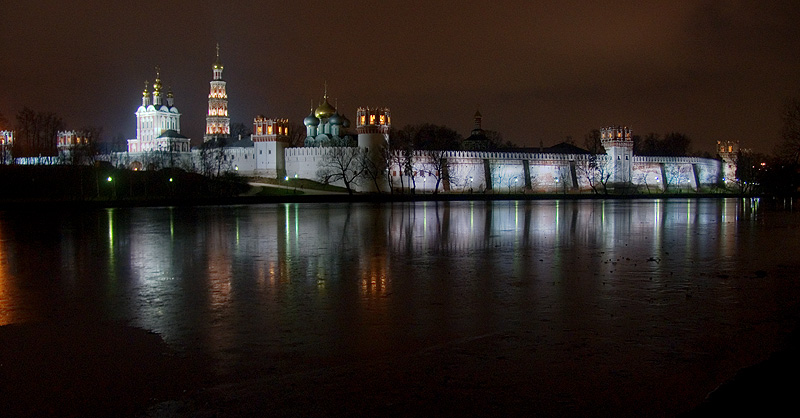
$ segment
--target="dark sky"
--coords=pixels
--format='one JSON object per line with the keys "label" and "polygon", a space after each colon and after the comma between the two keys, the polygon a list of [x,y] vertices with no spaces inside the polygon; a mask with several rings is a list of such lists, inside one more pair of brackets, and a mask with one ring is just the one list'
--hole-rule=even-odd
{"label": "dark sky", "polygon": [[326,80],[330,97],[351,120],[358,106],[389,106],[395,126],[425,122],[444,124],[468,136],[476,107],[484,115],[484,126],[523,146],[553,145],[572,135],[579,144],[588,130],[611,124],[629,125],[637,133],[680,131],[693,138],[693,150],[711,151],[717,139],[735,139],[754,150],[770,152],[778,141],[782,102],[800,92],[800,2],[791,1],[505,1],[499,2],[457,1],[225,1],[0,1],[0,112],[11,121],[23,106],[59,114],[69,127],[102,126],[105,137],[135,137],[135,112],[145,80],[154,81],[154,66],[161,66],[163,84],[172,86],[182,117],[182,132],[198,143],[202,137],[215,43],[220,43],[232,121],[250,123],[257,114],[300,121],[321,98]]}

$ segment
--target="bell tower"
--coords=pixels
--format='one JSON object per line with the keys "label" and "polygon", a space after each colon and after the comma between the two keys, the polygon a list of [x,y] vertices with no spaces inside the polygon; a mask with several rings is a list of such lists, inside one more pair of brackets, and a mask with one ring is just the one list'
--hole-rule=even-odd
{"label": "bell tower", "polygon": [[210,83],[210,90],[208,107],[206,131],[204,137],[204,142],[224,138],[228,138],[230,134],[230,119],[228,113],[228,99],[226,91],[226,82],[222,79],[223,67],[219,54],[219,44],[216,45],[216,59],[212,66],[213,79]]}

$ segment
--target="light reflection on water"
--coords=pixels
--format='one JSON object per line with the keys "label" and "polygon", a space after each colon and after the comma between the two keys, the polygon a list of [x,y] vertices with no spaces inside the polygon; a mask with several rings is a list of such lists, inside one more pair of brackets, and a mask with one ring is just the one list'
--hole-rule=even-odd
{"label": "light reflection on water", "polygon": [[[413,350],[455,339],[513,328],[560,334],[564,330],[629,338],[625,327],[669,337],[695,327],[726,323],[764,307],[752,306],[742,312],[740,305],[753,302],[745,292],[752,290],[742,277],[794,261],[782,259],[780,245],[797,245],[797,214],[762,211],[755,200],[684,200],[585,201],[431,202],[383,204],[285,204],[254,206],[110,209],[86,213],[48,214],[33,224],[27,214],[0,213],[0,325],[62,317],[120,319],[159,333],[171,344],[212,354],[226,368],[244,367],[262,357],[296,351],[312,356],[348,356],[392,350]],[[786,289],[770,288],[770,296]]]}

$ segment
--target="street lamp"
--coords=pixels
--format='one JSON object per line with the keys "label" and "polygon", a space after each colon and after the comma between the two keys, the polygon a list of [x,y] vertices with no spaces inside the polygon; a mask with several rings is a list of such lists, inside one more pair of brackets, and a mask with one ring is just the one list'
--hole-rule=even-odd
{"label": "street lamp", "polygon": [[[107,182],[112,186],[112,190],[111,199],[115,198],[116,196],[116,192],[115,183],[113,183],[113,178],[110,176],[107,177]],[[98,191],[98,197],[99,195],[99,189]]]}

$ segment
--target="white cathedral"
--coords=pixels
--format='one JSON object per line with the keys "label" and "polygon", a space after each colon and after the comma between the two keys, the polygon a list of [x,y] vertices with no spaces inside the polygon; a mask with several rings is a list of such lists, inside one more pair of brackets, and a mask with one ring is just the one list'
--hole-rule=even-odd
{"label": "white cathedral", "polygon": [[180,113],[174,105],[174,96],[170,88],[166,95],[166,103],[162,95],[162,85],[160,77],[160,71],[157,67],[155,81],[153,85],[152,99],[148,90],[148,84],[146,80],[142,100],[142,105],[136,110],[137,128],[137,138],[127,140],[128,153],[136,153],[156,151],[185,152],[190,152],[190,139],[180,134]]}

